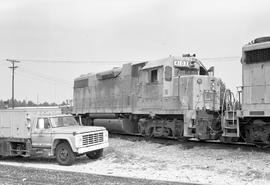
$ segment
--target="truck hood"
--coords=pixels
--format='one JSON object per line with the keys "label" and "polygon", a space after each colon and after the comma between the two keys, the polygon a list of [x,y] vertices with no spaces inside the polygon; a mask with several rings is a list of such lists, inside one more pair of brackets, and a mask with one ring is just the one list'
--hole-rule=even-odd
{"label": "truck hood", "polygon": [[67,133],[73,134],[75,131],[77,135],[78,134],[79,134],[91,132],[102,131],[107,130],[103,127],[93,126],[70,126],[68,127],[61,127],[53,128],[53,133],[60,133],[69,134]]}

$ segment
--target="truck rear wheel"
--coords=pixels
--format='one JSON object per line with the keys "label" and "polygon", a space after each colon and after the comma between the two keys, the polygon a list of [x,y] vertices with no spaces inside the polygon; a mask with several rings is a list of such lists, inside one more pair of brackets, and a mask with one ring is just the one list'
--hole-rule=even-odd
{"label": "truck rear wheel", "polygon": [[61,143],[57,145],[56,150],[56,156],[57,162],[61,165],[63,165],[68,166],[73,164],[75,160],[76,157],[71,148],[69,144],[67,143]]}
{"label": "truck rear wheel", "polygon": [[99,149],[99,150],[92,151],[87,153],[86,154],[89,159],[96,159],[100,158],[103,154],[103,149]]}

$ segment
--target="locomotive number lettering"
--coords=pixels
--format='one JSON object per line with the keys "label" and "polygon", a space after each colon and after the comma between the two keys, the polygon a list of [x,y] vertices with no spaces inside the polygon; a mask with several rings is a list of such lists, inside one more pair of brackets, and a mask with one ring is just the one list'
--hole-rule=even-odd
{"label": "locomotive number lettering", "polygon": [[174,66],[177,67],[189,67],[189,61],[181,60],[175,60],[174,62]]}

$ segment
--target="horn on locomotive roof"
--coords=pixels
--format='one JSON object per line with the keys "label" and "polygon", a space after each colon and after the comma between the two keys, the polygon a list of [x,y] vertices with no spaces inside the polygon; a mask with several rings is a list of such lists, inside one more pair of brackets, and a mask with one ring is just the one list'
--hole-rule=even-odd
{"label": "horn on locomotive roof", "polygon": [[190,55],[192,54],[183,54],[182,57],[196,57],[196,54]]}

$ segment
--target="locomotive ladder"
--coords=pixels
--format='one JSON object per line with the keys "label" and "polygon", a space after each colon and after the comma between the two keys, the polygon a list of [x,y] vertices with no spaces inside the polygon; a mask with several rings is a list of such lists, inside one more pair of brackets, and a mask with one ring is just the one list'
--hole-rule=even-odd
{"label": "locomotive ladder", "polygon": [[223,132],[222,136],[225,137],[240,137],[239,123],[239,119],[238,118],[235,110],[228,110],[226,111],[225,112],[225,116],[223,118],[222,122]]}

